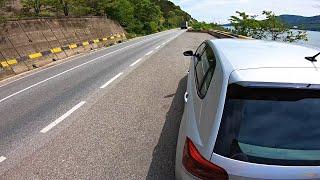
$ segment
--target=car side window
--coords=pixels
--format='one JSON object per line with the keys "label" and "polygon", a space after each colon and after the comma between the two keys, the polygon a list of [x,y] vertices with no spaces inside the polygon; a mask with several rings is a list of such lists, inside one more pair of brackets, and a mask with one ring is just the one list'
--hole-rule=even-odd
{"label": "car side window", "polygon": [[199,58],[200,56],[203,52],[206,46],[206,43],[202,43],[198,48],[195,53],[195,56]]}
{"label": "car side window", "polygon": [[209,46],[207,46],[201,55],[200,54],[199,60],[196,66],[196,75],[197,87],[199,95],[202,99],[205,96],[210,84],[216,65],[216,61],[212,48]]}

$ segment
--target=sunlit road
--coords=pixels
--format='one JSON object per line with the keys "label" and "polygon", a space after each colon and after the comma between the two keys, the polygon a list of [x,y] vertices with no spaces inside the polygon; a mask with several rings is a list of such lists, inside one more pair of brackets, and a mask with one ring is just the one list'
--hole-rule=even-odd
{"label": "sunlit road", "polygon": [[176,137],[183,109],[182,95],[185,90],[185,78],[189,63],[188,58],[181,56],[184,50],[195,49],[203,40],[213,38],[208,34],[190,33],[179,30],[170,30],[130,41],[74,58],[58,65],[39,71],[0,87],[0,174],[3,179],[139,179],[143,178],[152,179],[174,179],[174,162]]}

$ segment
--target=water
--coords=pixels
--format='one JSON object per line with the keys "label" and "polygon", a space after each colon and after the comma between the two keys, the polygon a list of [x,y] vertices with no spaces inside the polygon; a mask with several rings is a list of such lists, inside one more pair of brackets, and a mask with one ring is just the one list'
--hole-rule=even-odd
{"label": "water", "polygon": [[316,31],[307,31],[308,37],[308,41],[304,42],[306,41],[302,42],[298,42],[296,43],[309,46],[313,46],[319,48],[320,48],[320,32]]}
{"label": "water", "polygon": [[[304,41],[296,42],[298,44],[308,46],[320,48],[320,32],[316,31],[307,31],[308,39],[308,41]],[[231,26],[224,26],[224,27],[229,29],[233,29],[233,27]],[[291,30],[294,31],[298,31],[296,30]]]}

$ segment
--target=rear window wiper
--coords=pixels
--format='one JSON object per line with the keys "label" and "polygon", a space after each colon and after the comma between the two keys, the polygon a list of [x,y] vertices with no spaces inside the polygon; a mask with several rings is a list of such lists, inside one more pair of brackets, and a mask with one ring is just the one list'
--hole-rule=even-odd
{"label": "rear window wiper", "polygon": [[320,51],[319,53],[313,56],[309,57],[306,57],[304,58],[312,62],[317,62],[317,61],[316,57],[320,55]]}

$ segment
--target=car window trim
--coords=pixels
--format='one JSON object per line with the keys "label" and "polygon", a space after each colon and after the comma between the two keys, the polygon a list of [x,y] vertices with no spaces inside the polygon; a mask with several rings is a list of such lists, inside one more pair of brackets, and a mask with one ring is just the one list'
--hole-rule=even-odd
{"label": "car window trim", "polygon": [[[197,92],[198,92],[198,84],[199,84],[198,80],[197,69],[196,69],[198,65],[200,60],[199,59],[203,54],[208,46],[208,44],[204,42],[205,43],[202,43],[197,50],[201,47],[200,46],[202,46],[202,44],[205,44],[205,47],[204,47],[202,52],[201,55],[197,56],[194,57],[197,59],[197,63],[195,63],[194,68],[195,80]],[[200,93],[197,93],[199,97],[200,97],[199,94]],[[203,99],[202,97],[201,99]]]}
{"label": "car window trim", "polygon": [[[206,92],[203,96],[201,93],[201,91],[200,93],[202,87],[204,83],[204,80],[200,86],[200,90],[198,87],[199,87],[198,84],[199,83],[198,80],[197,70],[196,68],[199,62],[198,60],[194,67],[195,79],[196,86],[197,92],[197,94],[200,99],[204,99],[207,93]],[[196,58],[200,58],[202,56],[205,51],[208,47],[211,48],[211,49],[213,52],[215,58],[216,58],[215,55],[214,50],[205,42],[204,42],[206,46],[204,48],[201,55],[200,56],[200,57],[196,57]],[[213,66],[210,66],[205,74],[203,78],[203,80],[205,79],[208,73],[212,67]],[[200,47],[202,44],[199,46]],[[215,65],[216,67],[216,64]]]}

